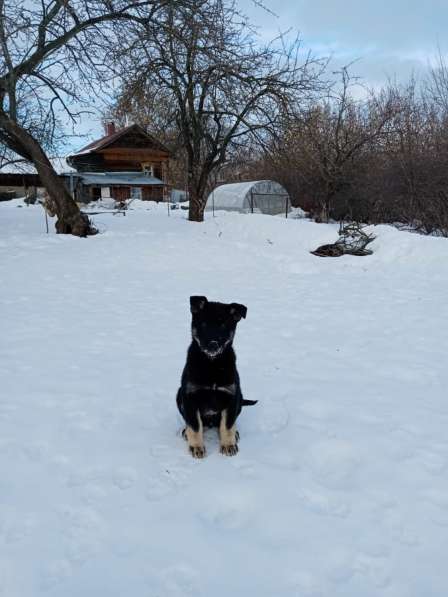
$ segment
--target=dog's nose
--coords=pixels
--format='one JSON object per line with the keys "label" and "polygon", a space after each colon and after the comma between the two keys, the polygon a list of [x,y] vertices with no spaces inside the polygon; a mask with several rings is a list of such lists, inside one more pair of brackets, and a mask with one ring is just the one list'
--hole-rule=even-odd
{"label": "dog's nose", "polygon": [[209,348],[209,350],[214,351],[218,350],[219,346],[218,342],[214,341],[210,341],[208,346]]}

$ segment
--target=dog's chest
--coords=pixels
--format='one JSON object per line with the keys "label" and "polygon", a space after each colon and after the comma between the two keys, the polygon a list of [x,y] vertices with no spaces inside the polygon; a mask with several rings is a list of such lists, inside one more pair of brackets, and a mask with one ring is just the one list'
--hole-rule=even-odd
{"label": "dog's chest", "polygon": [[205,385],[189,382],[186,387],[187,395],[189,395],[195,400],[203,419],[211,418],[212,422],[207,424],[216,424],[214,418],[227,408],[230,402],[235,398],[236,384],[219,385],[217,384]]}
{"label": "dog's chest", "polygon": [[222,393],[230,395],[235,395],[236,385],[235,383],[227,384],[211,383],[197,383],[189,381],[186,386],[187,394],[195,393],[204,391],[208,393],[213,392]]}

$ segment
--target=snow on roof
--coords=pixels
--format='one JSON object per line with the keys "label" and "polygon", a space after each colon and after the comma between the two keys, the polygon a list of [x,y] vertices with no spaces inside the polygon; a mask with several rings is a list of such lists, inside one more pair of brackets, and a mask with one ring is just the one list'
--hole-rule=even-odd
{"label": "snow on roof", "polygon": [[93,172],[87,173],[78,173],[78,176],[82,178],[84,184],[91,185],[137,185],[141,186],[162,185],[165,183],[158,178],[149,176],[142,172],[110,172],[102,173]]}
{"label": "snow on roof", "polygon": [[[23,160],[15,163],[8,164],[0,168],[0,174],[37,174],[37,171],[32,162]],[[49,159],[53,167],[58,174],[67,174],[76,172],[67,162],[64,157],[54,157]]]}
{"label": "snow on roof", "polygon": [[[73,174],[82,179],[85,185],[137,185],[141,186],[164,185],[165,183],[158,178],[149,176],[142,172],[78,172],[67,164],[66,159],[61,157],[50,158],[50,161],[59,175],[68,175]],[[37,172],[32,162],[23,161],[7,165],[0,169],[0,174],[26,174],[37,175]]]}

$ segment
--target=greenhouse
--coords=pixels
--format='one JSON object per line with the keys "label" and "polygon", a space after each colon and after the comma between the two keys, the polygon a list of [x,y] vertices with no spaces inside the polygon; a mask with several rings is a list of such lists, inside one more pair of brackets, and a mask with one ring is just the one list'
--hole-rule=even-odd
{"label": "greenhouse", "polygon": [[283,214],[287,215],[290,209],[290,200],[287,191],[277,182],[269,180],[262,180],[227,184],[219,186],[208,196],[206,207],[206,211],[232,211],[244,213],[259,213],[272,215]]}

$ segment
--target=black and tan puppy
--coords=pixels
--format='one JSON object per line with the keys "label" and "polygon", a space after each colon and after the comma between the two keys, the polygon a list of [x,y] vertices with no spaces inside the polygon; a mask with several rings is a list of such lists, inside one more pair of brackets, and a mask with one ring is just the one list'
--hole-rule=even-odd
{"label": "black and tan puppy", "polygon": [[247,308],[243,305],[236,303],[227,304],[209,301],[203,296],[191,296],[190,301],[192,317],[192,342],[188,350],[186,364],[183,371],[180,387],[177,394],[177,406],[186,423],[184,434],[193,457],[202,458],[205,454],[203,435],[203,427],[219,427],[221,453],[234,456],[238,450],[237,442],[239,437],[236,427],[236,420],[244,405],[253,405],[258,401],[243,400],[238,372],[236,366],[236,357],[232,345],[237,323],[246,316]]}

